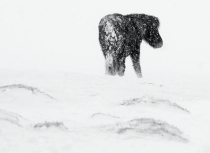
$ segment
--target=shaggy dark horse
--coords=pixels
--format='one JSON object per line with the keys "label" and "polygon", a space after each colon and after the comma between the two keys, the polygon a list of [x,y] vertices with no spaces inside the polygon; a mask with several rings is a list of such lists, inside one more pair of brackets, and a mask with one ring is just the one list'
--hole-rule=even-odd
{"label": "shaggy dark horse", "polygon": [[143,14],[134,14],[126,15],[116,14],[112,14],[106,16],[102,18],[99,24],[99,40],[105,59],[106,70],[106,74],[123,76],[125,69],[125,58],[130,55],[131,57],[134,69],[138,77],[142,77],[140,62],[139,63],[140,55],[140,45],[143,38],[147,42],[154,48],[158,48],[162,47],[163,43],[162,39],[158,31],[159,25],[159,21],[156,17]]}

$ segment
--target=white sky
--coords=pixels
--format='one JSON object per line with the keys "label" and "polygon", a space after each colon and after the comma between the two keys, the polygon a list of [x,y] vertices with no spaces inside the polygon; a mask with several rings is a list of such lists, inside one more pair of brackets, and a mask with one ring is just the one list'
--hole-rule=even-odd
{"label": "white sky", "polygon": [[[208,8],[208,1],[184,1],[178,0],[166,1],[162,0],[158,1],[153,0],[131,0],[127,1],[115,0],[104,0],[100,1],[92,0],[87,1],[77,0],[78,1],[64,0],[60,1],[56,0],[21,0],[17,1],[13,0],[0,0],[0,50],[1,54],[0,59],[0,69],[25,70],[39,70],[72,71],[90,73],[104,74],[105,69],[104,64],[104,58],[98,40],[98,24],[101,18],[107,14],[116,13],[126,14],[135,13],[143,13],[156,16],[160,19],[161,25],[159,30],[164,42],[162,49],[153,49],[144,42],[141,44],[141,61],[143,69],[146,72],[152,70],[153,65],[159,66],[163,69],[170,70],[171,68],[187,70],[201,69],[208,70],[209,66],[210,50],[209,36],[210,32],[209,28],[210,24]],[[129,57],[126,62],[127,70],[134,74]]]}

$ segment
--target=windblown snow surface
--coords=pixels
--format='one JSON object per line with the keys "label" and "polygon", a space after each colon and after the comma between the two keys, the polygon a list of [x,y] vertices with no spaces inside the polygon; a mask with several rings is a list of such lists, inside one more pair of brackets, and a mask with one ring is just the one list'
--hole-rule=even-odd
{"label": "windblown snow surface", "polygon": [[[209,1],[205,0],[194,1],[172,0],[168,1],[142,0],[131,0],[127,1],[117,0],[87,0],[65,0],[59,1],[51,0],[19,1],[2,0],[0,4],[0,115],[0,153],[210,153],[210,48],[209,37],[210,33],[209,10]],[[119,13],[124,15],[134,13],[142,13],[158,17],[160,21],[159,31],[163,41],[163,47],[158,49],[151,48],[144,40],[141,45],[141,55],[140,60],[143,78],[137,80],[130,58],[126,58],[126,68],[124,77],[113,77],[105,76],[105,63],[98,39],[98,25],[102,17],[113,13]]]}
{"label": "windblown snow surface", "polygon": [[93,153],[106,152],[106,153],[129,152],[135,153],[140,152],[152,153],[157,152],[206,153],[210,152],[210,121],[209,117],[210,103],[210,86],[208,81],[208,77],[202,77],[202,82],[200,77],[187,77],[183,83],[178,78],[162,79],[153,79],[156,77],[138,79],[133,77],[111,77],[105,76],[62,72],[58,73],[28,72],[10,72],[2,71],[0,79],[0,150],[2,153],[19,152],[49,153],[75,152],[84,153],[88,152]]}

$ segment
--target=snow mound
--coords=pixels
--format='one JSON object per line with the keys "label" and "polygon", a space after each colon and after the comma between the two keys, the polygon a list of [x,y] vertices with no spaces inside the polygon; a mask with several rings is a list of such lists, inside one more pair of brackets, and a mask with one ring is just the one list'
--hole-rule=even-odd
{"label": "snow mound", "polygon": [[14,100],[24,97],[28,97],[33,96],[35,95],[40,97],[43,98],[52,99],[50,100],[54,99],[53,97],[48,94],[45,93],[34,87],[29,86],[21,84],[14,84],[10,85],[2,86],[0,88],[0,92],[2,92],[1,96],[0,97],[3,100]]}
{"label": "snow mound", "polygon": [[21,116],[17,114],[10,112],[0,109],[0,129],[7,128],[11,126],[22,127],[23,127],[29,123],[28,120],[27,120]]}
{"label": "snow mound", "polygon": [[120,120],[121,118],[120,117],[109,114],[100,113],[97,113],[93,114],[91,118],[94,119],[95,123],[102,124],[106,124],[115,123],[115,122]]}
{"label": "snow mound", "polygon": [[136,98],[125,100],[124,101],[124,102],[120,104],[126,106],[141,105],[152,106],[157,108],[159,107],[164,108],[170,110],[172,109],[188,113],[191,113],[188,110],[182,107],[175,103],[174,103],[167,99],[160,99],[148,96],[143,96],[140,98]]}
{"label": "snow mound", "polygon": [[101,120],[101,117],[109,119],[115,118],[119,119],[119,117],[110,115],[110,114],[96,113],[97,114],[93,114],[92,117],[94,118],[98,118],[98,116]]}
{"label": "snow mound", "polygon": [[150,118],[139,118],[141,119],[136,119],[125,122],[110,125],[106,125],[99,127],[104,131],[110,131],[119,134],[125,134],[132,137],[132,134],[135,134],[133,135],[134,137],[139,136],[156,136],[156,135],[160,136],[169,140],[177,140],[183,142],[188,142],[188,140],[187,139],[183,137],[183,132],[182,132],[176,127],[165,122],[158,120],[157,120]]}

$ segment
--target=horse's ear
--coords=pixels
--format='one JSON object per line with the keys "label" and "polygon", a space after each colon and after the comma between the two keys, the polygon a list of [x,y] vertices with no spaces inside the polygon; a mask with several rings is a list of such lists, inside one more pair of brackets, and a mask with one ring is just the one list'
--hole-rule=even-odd
{"label": "horse's ear", "polygon": [[142,22],[148,26],[153,26],[158,28],[160,25],[159,19],[157,17],[144,14],[139,14],[138,17]]}
{"label": "horse's ear", "polygon": [[159,19],[157,17],[153,17],[152,15],[153,20],[152,18],[153,26],[154,26],[158,28],[159,28],[160,24]]}

